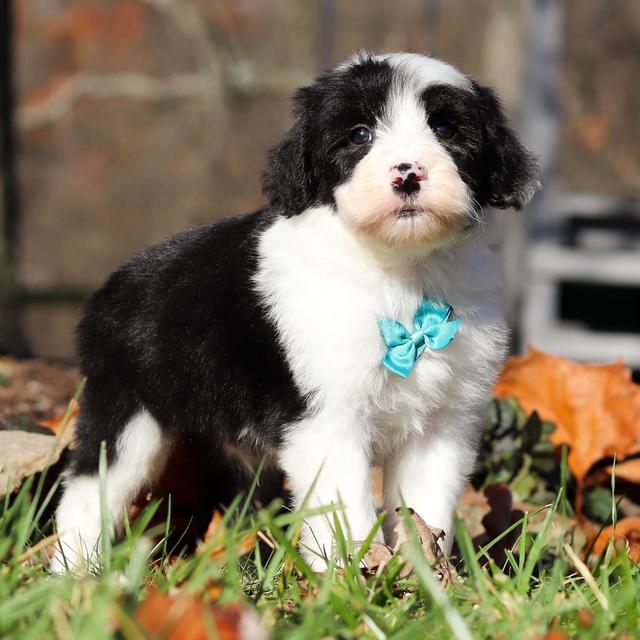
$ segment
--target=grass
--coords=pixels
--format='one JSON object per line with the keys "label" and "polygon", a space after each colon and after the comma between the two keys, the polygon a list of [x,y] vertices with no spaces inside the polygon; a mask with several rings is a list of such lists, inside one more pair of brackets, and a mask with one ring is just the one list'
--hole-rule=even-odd
{"label": "grass", "polygon": [[[153,588],[165,593],[185,592],[205,601],[239,602],[256,611],[273,638],[389,638],[406,640],[428,638],[539,638],[553,630],[572,638],[639,638],[640,616],[640,571],[627,556],[611,547],[588,565],[581,560],[579,551],[551,534],[554,514],[562,514],[566,507],[562,490],[546,511],[545,522],[537,534],[530,534],[527,515],[516,524],[521,533],[501,568],[487,557],[493,542],[476,551],[463,521],[455,521],[459,551],[457,584],[443,591],[422,555],[417,539],[407,553],[415,571],[406,580],[399,577],[401,561],[392,561],[381,575],[364,577],[340,527],[336,532],[342,568],[330,567],[326,575],[314,575],[295,548],[302,516],[280,510],[277,504],[253,513],[246,508],[248,499],[237,498],[204,551],[187,556],[165,544],[170,523],[151,531],[145,531],[158,505],[152,503],[134,523],[126,523],[123,540],[107,544],[103,558],[83,577],[48,575],[43,552],[54,530],[43,514],[57,487],[44,496],[43,483],[30,478],[15,496],[5,498],[0,509],[0,638],[148,638],[135,619],[135,610]],[[239,553],[257,533],[270,544],[257,546],[244,557]]]}

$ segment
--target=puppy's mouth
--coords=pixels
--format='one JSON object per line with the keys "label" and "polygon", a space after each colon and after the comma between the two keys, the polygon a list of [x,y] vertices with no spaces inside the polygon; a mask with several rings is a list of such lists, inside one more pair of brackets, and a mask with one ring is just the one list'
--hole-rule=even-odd
{"label": "puppy's mouth", "polygon": [[400,208],[397,212],[397,218],[413,218],[421,216],[425,214],[425,210],[419,207],[411,206],[407,206]]}

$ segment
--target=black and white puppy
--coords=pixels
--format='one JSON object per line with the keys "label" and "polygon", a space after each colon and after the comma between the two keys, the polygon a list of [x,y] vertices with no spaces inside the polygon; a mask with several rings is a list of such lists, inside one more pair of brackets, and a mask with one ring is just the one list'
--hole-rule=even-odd
{"label": "black and white puppy", "polygon": [[[91,300],[77,330],[81,367],[87,378],[65,490],[57,512],[61,549],[53,560],[54,569],[73,564],[96,548],[101,530],[98,469],[100,441],[107,442],[108,467],[106,493],[108,508],[117,525],[128,502],[170,462],[172,443],[190,434],[208,438],[217,451],[211,465],[256,461],[265,455],[287,474],[297,507],[306,499],[311,507],[340,501],[351,539],[365,539],[377,518],[371,486],[371,464],[384,466],[385,502],[390,509],[403,502],[417,510],[429,524],[447,531],[447,550],[451,543],[452,511],[474,465],[484,405],[505,352],[507,333],[501,313],[498,263],[481,239],[482,207],[522,208],[538,186],[537,164],[510,130],[495,94],[443,62],[418,54],[355,55],[294,95],[294,126],[268,155],[264,181],[267,209],[193,229],[143,251],[112,275]],[[325,516],[310,517],[302,536],[302,548],[315,569],[332,550],[332,529]],[[429,321],[423,326],[413,315],[426,300]],[[399,332],[395,337],[383,334],[381,319],[389,319]],[[439,342],[438,332],[447,325],[455,336]]]}

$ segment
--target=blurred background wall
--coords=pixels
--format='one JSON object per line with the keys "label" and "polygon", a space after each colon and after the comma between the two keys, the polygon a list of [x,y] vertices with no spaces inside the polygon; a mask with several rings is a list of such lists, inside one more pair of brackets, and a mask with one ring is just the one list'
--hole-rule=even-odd
{"label": "blurred background wall", "polygon": [[[0,271],[0,351],[73,360],[72,331],[82,300],[137,249],[182,229],[253,209],[261,205],[260,178],[263,154],[281,135],[288,125],[288,99],[293,90],[359,48],[427,52],[451,62],[482,82],[495,86],[527,143],[543,157],[545,189],[527,214],[501,213],[492,218],[495,229],[507,242],[504,255],[516,349],[528,342],[579,358],[604,360],[622,357],[640,367],[640,269],[637,204],[640,189],[640,2],[633,0],[399,0],[392,2],[353,0],[2,0],[1,30],[2,264]],[[603,319],[593,310],[604,305]]]}

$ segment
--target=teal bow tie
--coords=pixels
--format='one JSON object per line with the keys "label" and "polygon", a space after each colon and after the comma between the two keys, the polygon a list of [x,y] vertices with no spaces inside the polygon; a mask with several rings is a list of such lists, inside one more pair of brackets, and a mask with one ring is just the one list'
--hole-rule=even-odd
{"label": "teal bow tie", "polygon": [[417,309],[413,319],[415,332],[410,334],[403,324],[391,318],[383,317],[378,317],[378,326],[382,337],[387,347],[386,354],[380,363],[393,373],[405,378],[409,375],[413,368],[417,359],[427,347],[433,350],[443,349],[452,341],[462,321],[461,319],[450,321],[448,320],[453,310],[451,306],[436,299],[423,298]]}

